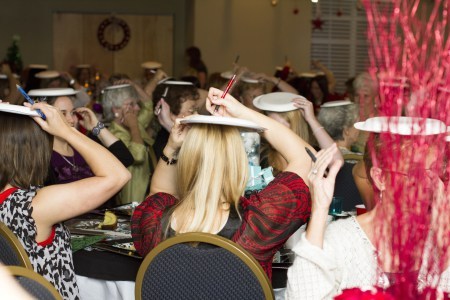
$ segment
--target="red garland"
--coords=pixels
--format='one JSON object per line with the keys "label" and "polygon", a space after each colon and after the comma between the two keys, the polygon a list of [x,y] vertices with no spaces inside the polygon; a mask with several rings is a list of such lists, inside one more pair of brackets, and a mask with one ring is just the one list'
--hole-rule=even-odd
{"label": "red garland", "polygon": [[[100,44],[105,48],[110,51],[117,51],[123,49],[128,43],[130,39],[130,29],[128,25],[124,20],[115,17],[111,17],[107,19],[100,23],[97,32],[97,37]],[[113,44],[107,41],[104,36],[106,28],[111,25],[118,25],[122,29],[123,33],[123,38],[119,43]]]}

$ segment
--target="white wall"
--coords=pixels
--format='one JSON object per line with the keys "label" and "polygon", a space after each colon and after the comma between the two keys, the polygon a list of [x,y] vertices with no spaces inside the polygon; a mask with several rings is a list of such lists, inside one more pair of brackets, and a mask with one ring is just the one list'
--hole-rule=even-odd
{"label": "white wall", "polygon": [[[209,69],[209,73],[221,71],[230,70],[236,54],[240,54],[239,64],[248,67],[253,71],[273,74],[275,66],[283,65],[286,54],[291,62],[292,67],[298,71],[306,71],[310,69],[311,11],[311,0],[280,0],[277,6],[273,7],[270,0],[196,0],[194,11],[194,45],[201,49],[203,58]],[[299,10],[298,14],[292,13],[296,6]]]}

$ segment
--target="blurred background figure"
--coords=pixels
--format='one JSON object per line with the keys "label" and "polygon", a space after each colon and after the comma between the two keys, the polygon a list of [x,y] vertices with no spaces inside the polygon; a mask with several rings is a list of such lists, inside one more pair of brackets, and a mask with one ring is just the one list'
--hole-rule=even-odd
{"label": "blurred background figure", "polygon": [[203,62],[200,49],[197,47],[193,46],[185,49],[185,55],[187,62],[187,69],[182,76],[193,76],[197,78],[199,82],[200,86],[203,90],[206,86],[208,75],[208,70],[205,63]]}

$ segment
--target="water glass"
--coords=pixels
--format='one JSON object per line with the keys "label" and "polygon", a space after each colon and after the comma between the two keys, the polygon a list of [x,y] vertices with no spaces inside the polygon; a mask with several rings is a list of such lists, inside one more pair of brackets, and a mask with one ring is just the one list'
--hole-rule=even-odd
{"label": "water glass", "polygon": [[342,206],[344,198],[340,196],[334,196],[332,199],[332,201],[329,208],[329,213],[330,215],[341,214],[342,212]]}

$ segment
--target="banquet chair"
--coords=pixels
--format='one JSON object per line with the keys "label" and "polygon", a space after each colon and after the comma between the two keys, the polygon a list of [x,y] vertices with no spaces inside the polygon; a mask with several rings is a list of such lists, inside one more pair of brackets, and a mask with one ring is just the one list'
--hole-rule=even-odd
{"label": "banquet chair", "polygon": [[62,300],[61,296],[54,286],[49,282],[42,276],[32,270],[21,267],[13,266],[5,267],[13,276],[22,288],[32,296],[37,299],[54,300]]}
{"label": "banquet chair", "polygon": [[333,196],[338,196],[344,198],[342,205],[342,211],[351,211],[355,209],[355,205],[363,204],[362,198],[354,180],[352,172],[355,165],[355,163],[345,161],[344,164],[338,173],[336,177],[335,188]]}
{"label": "banquet chair", "polygon": [[273,291],[267,276],[257,261],[245,250],[234,242],[216,235],[205,233],[186,233],[163,241],[146,256],[138,272],[136,280],[135,295],[135,300],[159,299],[273,299]]}
{"label": "banquet chair", "polygon": [[22,245],[18,239],[14,234],[5,224],[0,222],[0,262],[5,265],[15,266],[19,266],[24,267],[28,269],[33,269],[33,268],[26,252]]}

